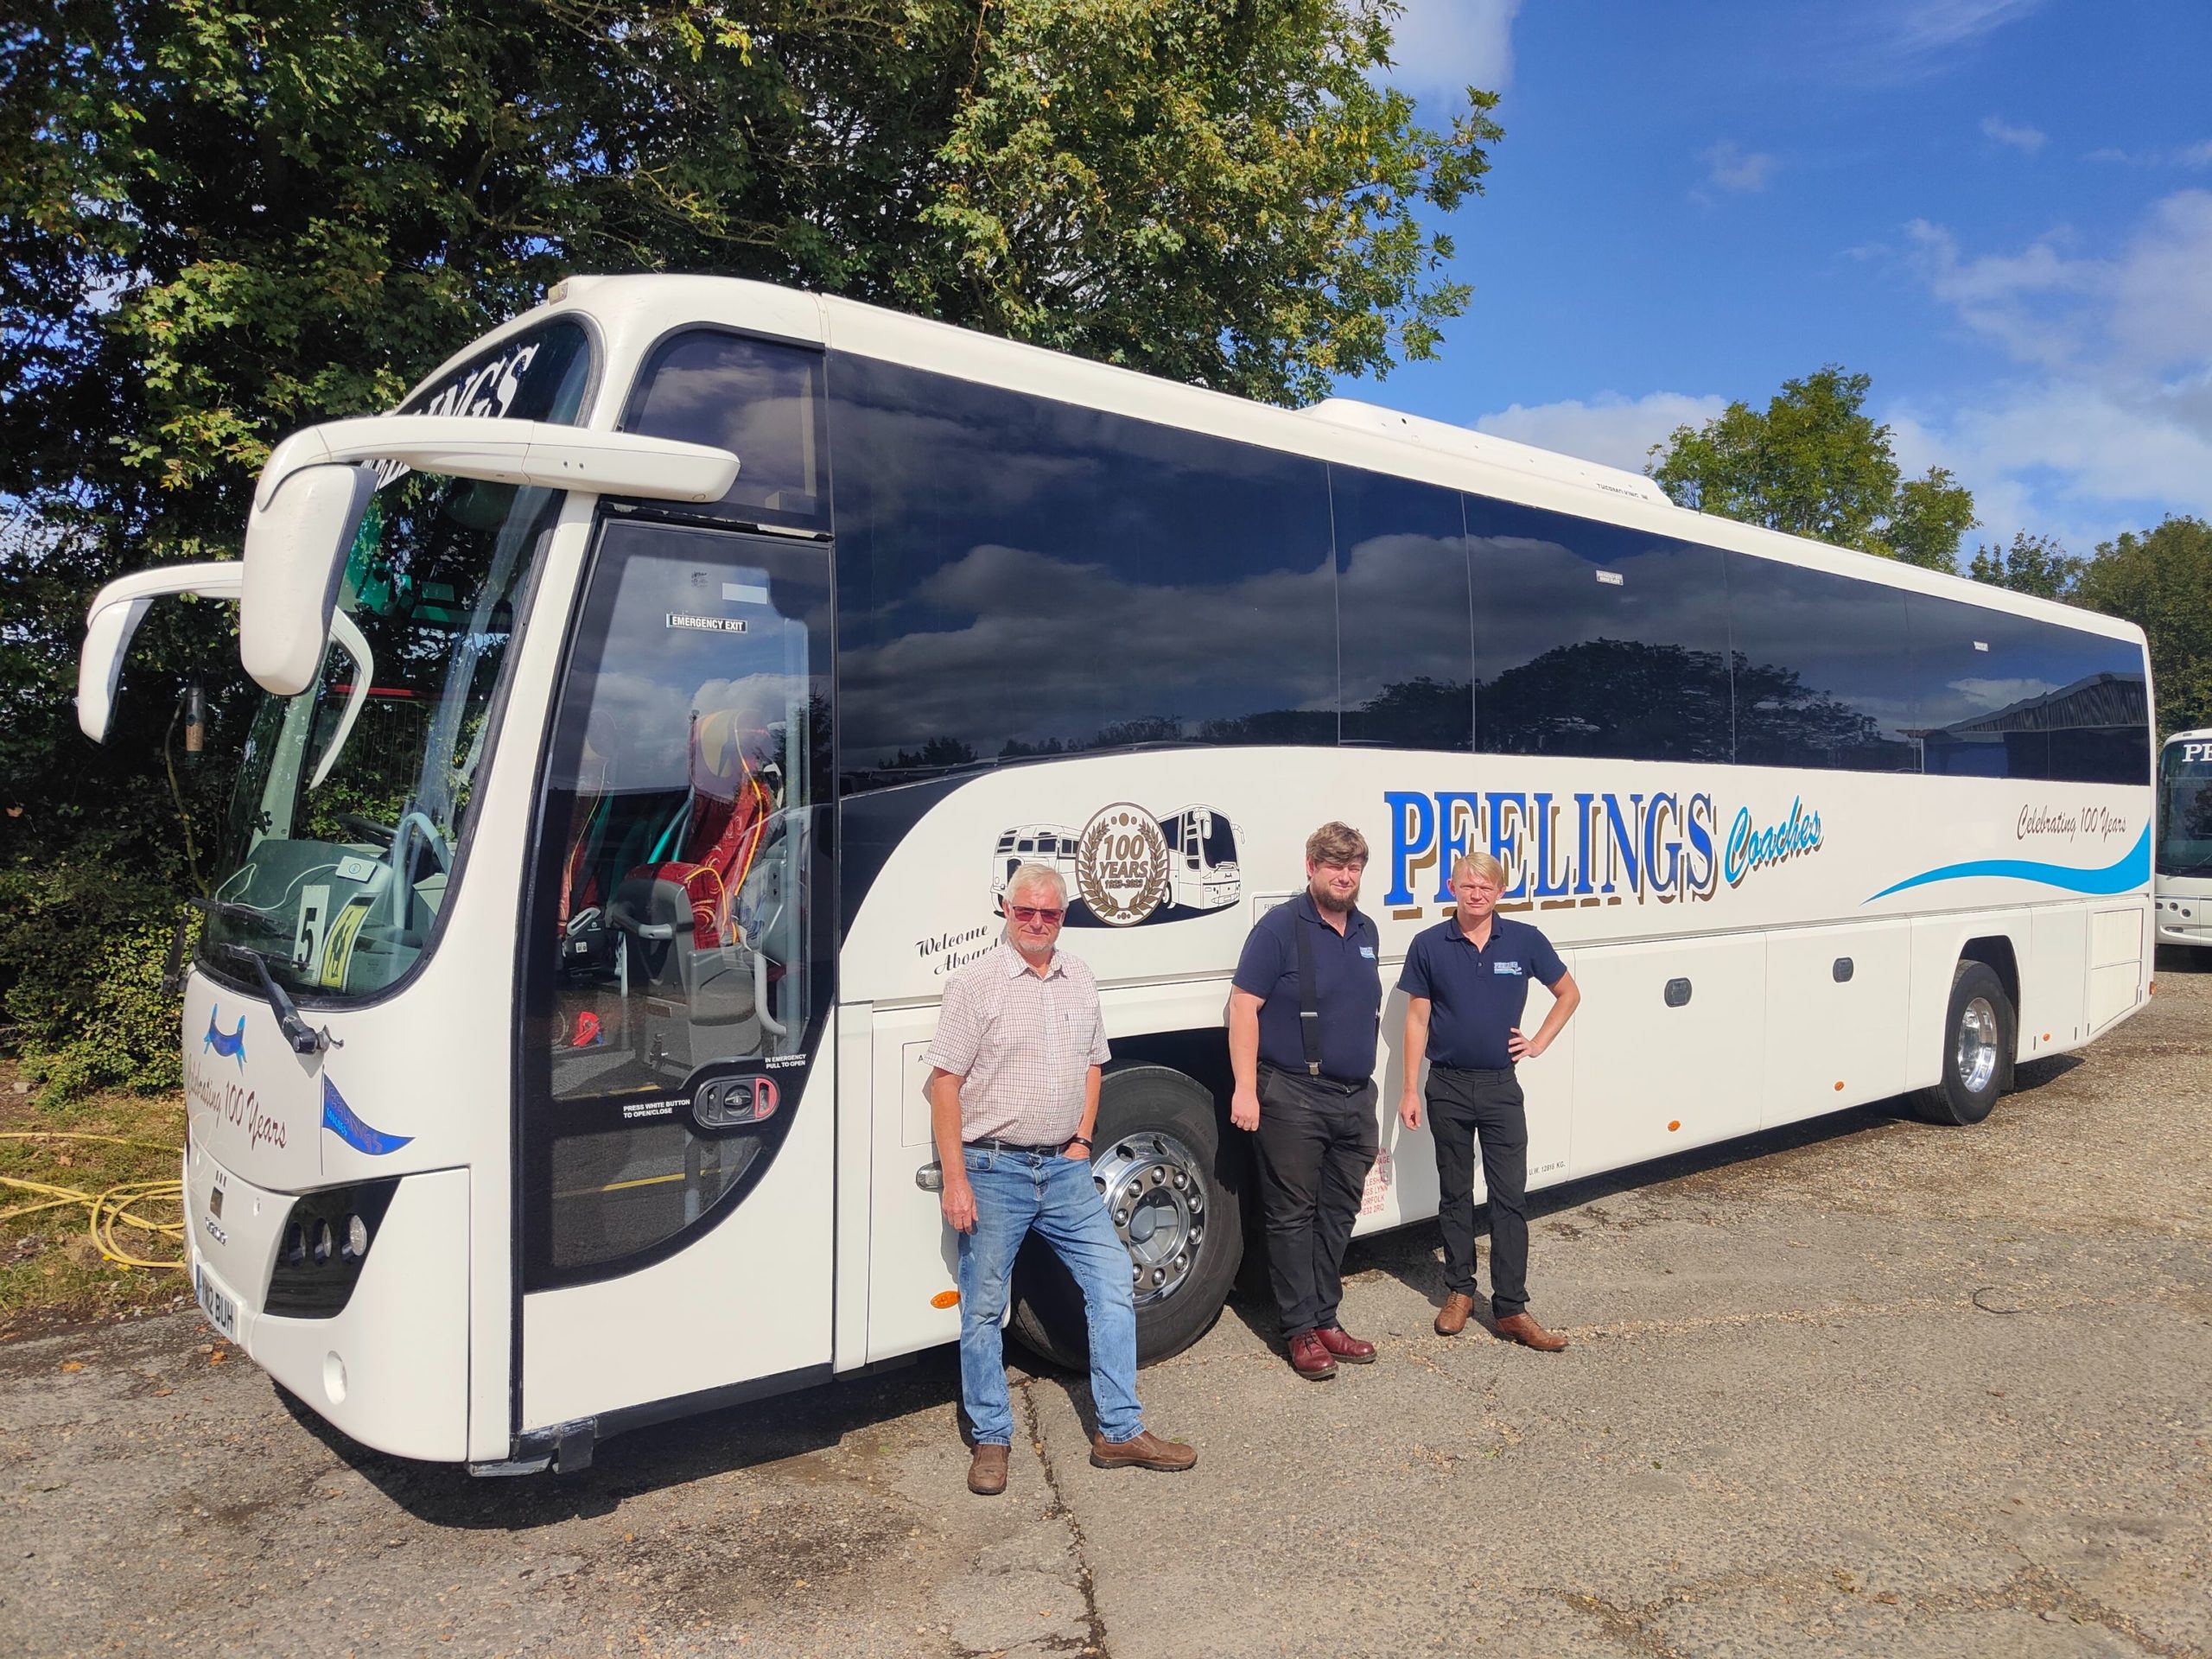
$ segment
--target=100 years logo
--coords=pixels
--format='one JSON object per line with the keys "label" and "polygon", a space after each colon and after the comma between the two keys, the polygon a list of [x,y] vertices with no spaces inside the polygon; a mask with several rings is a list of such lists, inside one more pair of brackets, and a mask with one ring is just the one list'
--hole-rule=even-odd
{"label": "100 years logo", "polygon": [[1076,859],[1076,886],[1082,899],[1095,918],[1110,926],[1131,926],[1141,922],[1160,906],[1170,888],[1169,850],[1158,823],[1144,810],[1127,803],[1116,803],[1096,812],[1078,838]]}

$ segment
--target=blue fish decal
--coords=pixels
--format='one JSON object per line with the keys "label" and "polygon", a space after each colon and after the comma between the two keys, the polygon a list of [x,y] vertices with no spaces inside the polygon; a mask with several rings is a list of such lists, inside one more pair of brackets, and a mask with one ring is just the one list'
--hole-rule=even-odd
{"label": "blue fish decal", "polygon": [[217,1025],[218,1009],[211,1007],[209,1027],[203,1040],[203,1052],[211,1048],[219,1056],[234,1058],[242,1071],[245,1059],[245,1033],[246,1017],[239,1014],[236,1032],[224,1033]]}
{"label": "blue fish decal", "polygon": [[338,1135],[343,1141],[359,1151],[373,1156],[387,1155],[410,1143],[413,1137],[388,1135],[367,1124],[353,1111],[326,1075],[323,1080],[323,1127]]}

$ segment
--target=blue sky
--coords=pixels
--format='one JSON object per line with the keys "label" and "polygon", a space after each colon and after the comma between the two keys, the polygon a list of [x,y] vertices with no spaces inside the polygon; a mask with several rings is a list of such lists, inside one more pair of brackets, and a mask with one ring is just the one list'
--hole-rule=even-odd
{"label": "blue sky", "polygon": [[2025,530],[2057,536],[2074,552],[2176,512],[2212,516],[2212,112],[2203,92],[2212,58],[2212,0],[1412,0],[1400,22],[1395,79],[1441,124],[1453,85],[1497,87],[1504,129],[1484,194],[1451,217],[1459,276],[1477,290],[1434,360],[1343,392],[1634,469],[1677,423],[1702,421],[1735,397],[1762,406],[1784,380],[1834,361],[1872,376],[1872,404],[1909,473],[1945,465],[1974,490],[1981,524],[1961,550]]}

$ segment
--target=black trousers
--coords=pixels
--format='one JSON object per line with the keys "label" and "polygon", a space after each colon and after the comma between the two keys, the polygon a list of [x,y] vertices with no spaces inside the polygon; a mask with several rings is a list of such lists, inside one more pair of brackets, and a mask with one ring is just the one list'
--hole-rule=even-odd
{"label": "black trousers", "polygon": [[1523,1093],[1513,1071],[1461,1070],[1431,1065],[1425,1091],[1440,1179],[1440,1219],[1445,1246],[1446,1289],[1474,1296],[1476,1252],[1472,1192],[1474,1159],[1479,1149],[1491,1216],[1492,1305],[1495,1318],[1504,1319],[1525,1310],[1528,1300],[1526,1280],[1529,1242],[1526,1202],[1528,1135]]}
{"label": "black trousers", "polygon": [[1328,1082],[1262,1065],[1256,1079],[1262,1110],[1256,1140],[1272,1285],[1284,1339],[1338,1324],[1343,1257],[1361,1206],[1367,1176],[1378,1150],[1376,1086],[1371,1080],[1348,1091]]}

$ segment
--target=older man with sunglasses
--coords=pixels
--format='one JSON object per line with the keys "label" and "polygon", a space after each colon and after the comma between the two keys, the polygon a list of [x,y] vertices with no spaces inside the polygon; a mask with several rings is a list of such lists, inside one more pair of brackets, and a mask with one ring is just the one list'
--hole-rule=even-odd
{"label": "older man with sunglasses", "polygon": [[1085,963],[1055,947],[1065,914],[1065,883],[1052,868],[1029,863],[1014,869],[1005,887],[1006,940],[948,980],[938,1032],[926,1056],[934,1141],[943,1171],[941,1212],[958,1236],[963,1401],[976,1441],[968,1480],[970,1491],[993,1497],[1005,1491],[1014,1423],[1003,1364],[1001,1330],[1014,1259],[1031,1230],[1041,1236],[1065,1265],[1083,1294],[1089,1327],[1091,1395],[1097,1419],[1090,1461],[1100,1468],[1190,1469],[1198,1454],[1188,1446],[1162,1440],[1145,1430],[1135,1392],[1136,1337],[1130,1260],[1097,1194],[1090,1162],[1104,1061],[1109,1058],[1096,982]]}

